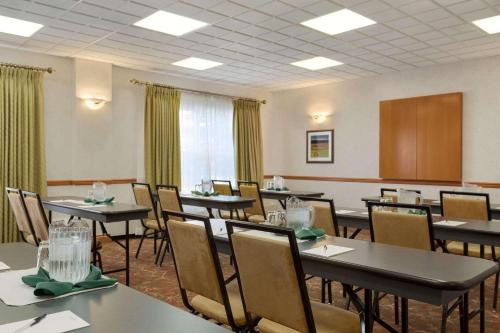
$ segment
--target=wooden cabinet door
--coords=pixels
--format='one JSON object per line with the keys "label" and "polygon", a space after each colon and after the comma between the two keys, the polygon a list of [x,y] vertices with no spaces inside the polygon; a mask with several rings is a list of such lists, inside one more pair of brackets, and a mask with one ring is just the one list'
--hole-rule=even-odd
{"label": "wooden cabinet door", "polygon": [[422,180],[445,181],[461,181],[462,177],[462,93],[452,93],[439,95],[422,97],[418,98],[417,107],[417,179]]}
{"label": "wooden cabinet door", "polygon": [[417,104],[415,99],[411,98],[407,99],[380,101],[380,131],[379,154],[379,173],[381,178],[390,179],[416,179],[417,174],[416,169],[416,160],[417,156],[416,145],[416,134]]}

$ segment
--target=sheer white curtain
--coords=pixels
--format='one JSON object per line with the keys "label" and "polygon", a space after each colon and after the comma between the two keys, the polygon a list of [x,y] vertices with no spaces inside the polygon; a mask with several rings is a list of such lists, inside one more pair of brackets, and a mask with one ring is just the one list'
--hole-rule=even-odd
{"label": "sheer white curtain", "polygon": [[202,178],[228,180],[235,181],[235,173],[233,139],[232,127],[233,123],[233,107],[231,98],[190,93],[182,93],[180,107],[180,135],[181,157],[181,179],[183,192],[189,192],[195,188],[195,184],[199,184]]}

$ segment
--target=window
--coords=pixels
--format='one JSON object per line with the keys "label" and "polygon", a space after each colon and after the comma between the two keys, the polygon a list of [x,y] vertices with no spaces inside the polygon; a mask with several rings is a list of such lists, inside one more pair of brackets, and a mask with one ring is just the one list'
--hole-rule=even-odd
{"label": "window", "polygon": [[195,188],[195,184],[199,184],[202,178],[230,180],[234,183],[235,179],[235,172],[233,138],[233,107],[231,98],[190,93],[183,93],[181,97],[180,110],[180,135],[181,157],[181,179],[183,192],[189,192]]}

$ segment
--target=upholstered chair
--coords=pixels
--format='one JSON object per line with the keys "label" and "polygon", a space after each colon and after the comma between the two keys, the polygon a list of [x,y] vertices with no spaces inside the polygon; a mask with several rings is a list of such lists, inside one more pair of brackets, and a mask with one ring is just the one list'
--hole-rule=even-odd
{"label": "upholstered chair", "polygon": [[239,181],[238,185],[241,197],[255,199],[255,201],[251,207],[243,209],[244,215],[245,220],[255,223],[263,223],[266,219],[266,214],[263,203],[261,195],[259,186],[257,182],[251,182]]}
{"label": "upholstered chair", "polygon": [[19,232],[23,241],[36,246],[39,244],[31,221],[22,195],[22,191],[19,189],[6,187],[6,192],[9,202],[11,208],[16,221]]}

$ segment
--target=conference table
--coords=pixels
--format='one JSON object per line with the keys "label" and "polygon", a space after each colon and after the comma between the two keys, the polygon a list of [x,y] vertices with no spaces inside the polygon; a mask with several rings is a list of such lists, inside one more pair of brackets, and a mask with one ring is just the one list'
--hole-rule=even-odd
{"label": "conference table", "polygon": [[[264,189],[260,189],[261,196],[263,199],[278,200],[283,209],[286,209],[286,199],[292,196],[296,196],[313,197],[321,198],[324,194],[324,192],[314,191],[291,190],[283,191],[270,190]],[[233,189],[233,193],[236,195],[240,195],[239,189]]]}
{"label": "conference table", "polygon": [[[49,300],[19,307],[9,306],[0,301],[0,325],[36,317],[45,314],[49,314],[69,310],[90,324],[90,326],[74,331],[84,333],[135,333],[139,332],[156,333],[177,333],[192,332],[223,333],[229,331],[222,327],[163,302],[120,284],[115,287],[92,291],[57,299]],[[15,270],[33,268],[36,263],[36,248],[26,243],[12,243],[8,244],[0,244],[0,260]]]}
{"label": "conference table", "polygon": [[[92,221],[93,244],[97,244],[96,235],[97,237],[96,225],[99,221],[103,234],[105,235],[125,250],[125,268],[116,269],[103,272],[105,274],[125,271],[126,285],[128,286],[130,282],[130,264],[129,255],[130,251],[129,236],[129,225],[131,220],[139,220],[147,218],[150,208],[133,204],[115,203],[95,205],[90,205],[83,202],[84,198],[73,196],[59,196],[55,197],[49,197],[42,199],[42,203],[45,209],[49,210],[49,220],[52,220],[52,212],[56,212],[75,217],[88,219]],[[116,223],[119,222],[125,222],[124,244],[118,240],[115,236],[111,236],[106,230],[105,223]],[[96,266],[97,258],[97,252],[92,250],[93,254],[92,262]]]}
{"label": "conference table", "polygon": [[[248,198],[244,198],[236,195],[232,196],[221,195],[213,196],[206,196],[182,193],[179,194],[182,205],[186,205],[206,208],[208,212],[210,218],[214,218],[213,209],[223,210],[226,211],[231,211],[239,209],[251,208],[256,199]],[[153,193],[153,198],[156,202],[160,201],[157,193]]]}
{"label": "conference table", "polygon": [[[476,286],[480,285],[480,301],[481,307],[479,311],[481,332],[484,332],[484,281],[498,271],[498,265],[488,260],[394,246],[347,238],[326,236],[313,241],[298,242],[304,273],[342,283],[348,289],[349,294],[357,308],[363,311],[365,332],[372,332],[372,318],[390,331],[390,326],[377,316],[372,310],[372,291],[384,292],[404,298],[411,299],[439,306],[447,305],[462,295],[464,299],[463,313],[469,313],[469,291]],[[354,250],[339,255],[327,258],[302,253],[302,251],[315,247],[321,247],[325,245],[336,245],[350,248]],[[227,234],[223,232],[214,233],[217,250],[221,253],[231,255]],[[403,301],[402,332],[408,332],[408,303]],[[364,289],[364,303],[359,299],[350,286],[357,286]],[[468,322],[471,316],[463,316],[463,331],[468,332]]]}
{"label": "conference table", "polygon": [[[431,208],[432,213],[439,214],[441,214],[441,209],[440,200],[438,199],[428,199],[424,198],[422,204],[430,206]],[[500,204],[490,203],[490,207],[491,217],[493,219],[500,219]],[[366,203],[370,201],[373,202],[379,202],[381,197],[382,196],[368,196],[361,198],[361,200]]]}
{"label": "conference table", "polygon": [[[453,219],[453,221],[464,222],[466,223],[457,226],[447,225],[433,224],[434,238],[441,240],[458,241],[466,243],[473,243],[488,246],[500,246],[500,220],[483,221],[458,219]],[[366,209],[338,207],[336,210],[337,222],[340,227],[347,227],[356,229],[356,231],[364,229],[369,231],[369,217]],[[433,214],[432,218],[435,223],[445,219],[439,214]],[[357,231],[350,236],[353,238],[357,235]]]}

